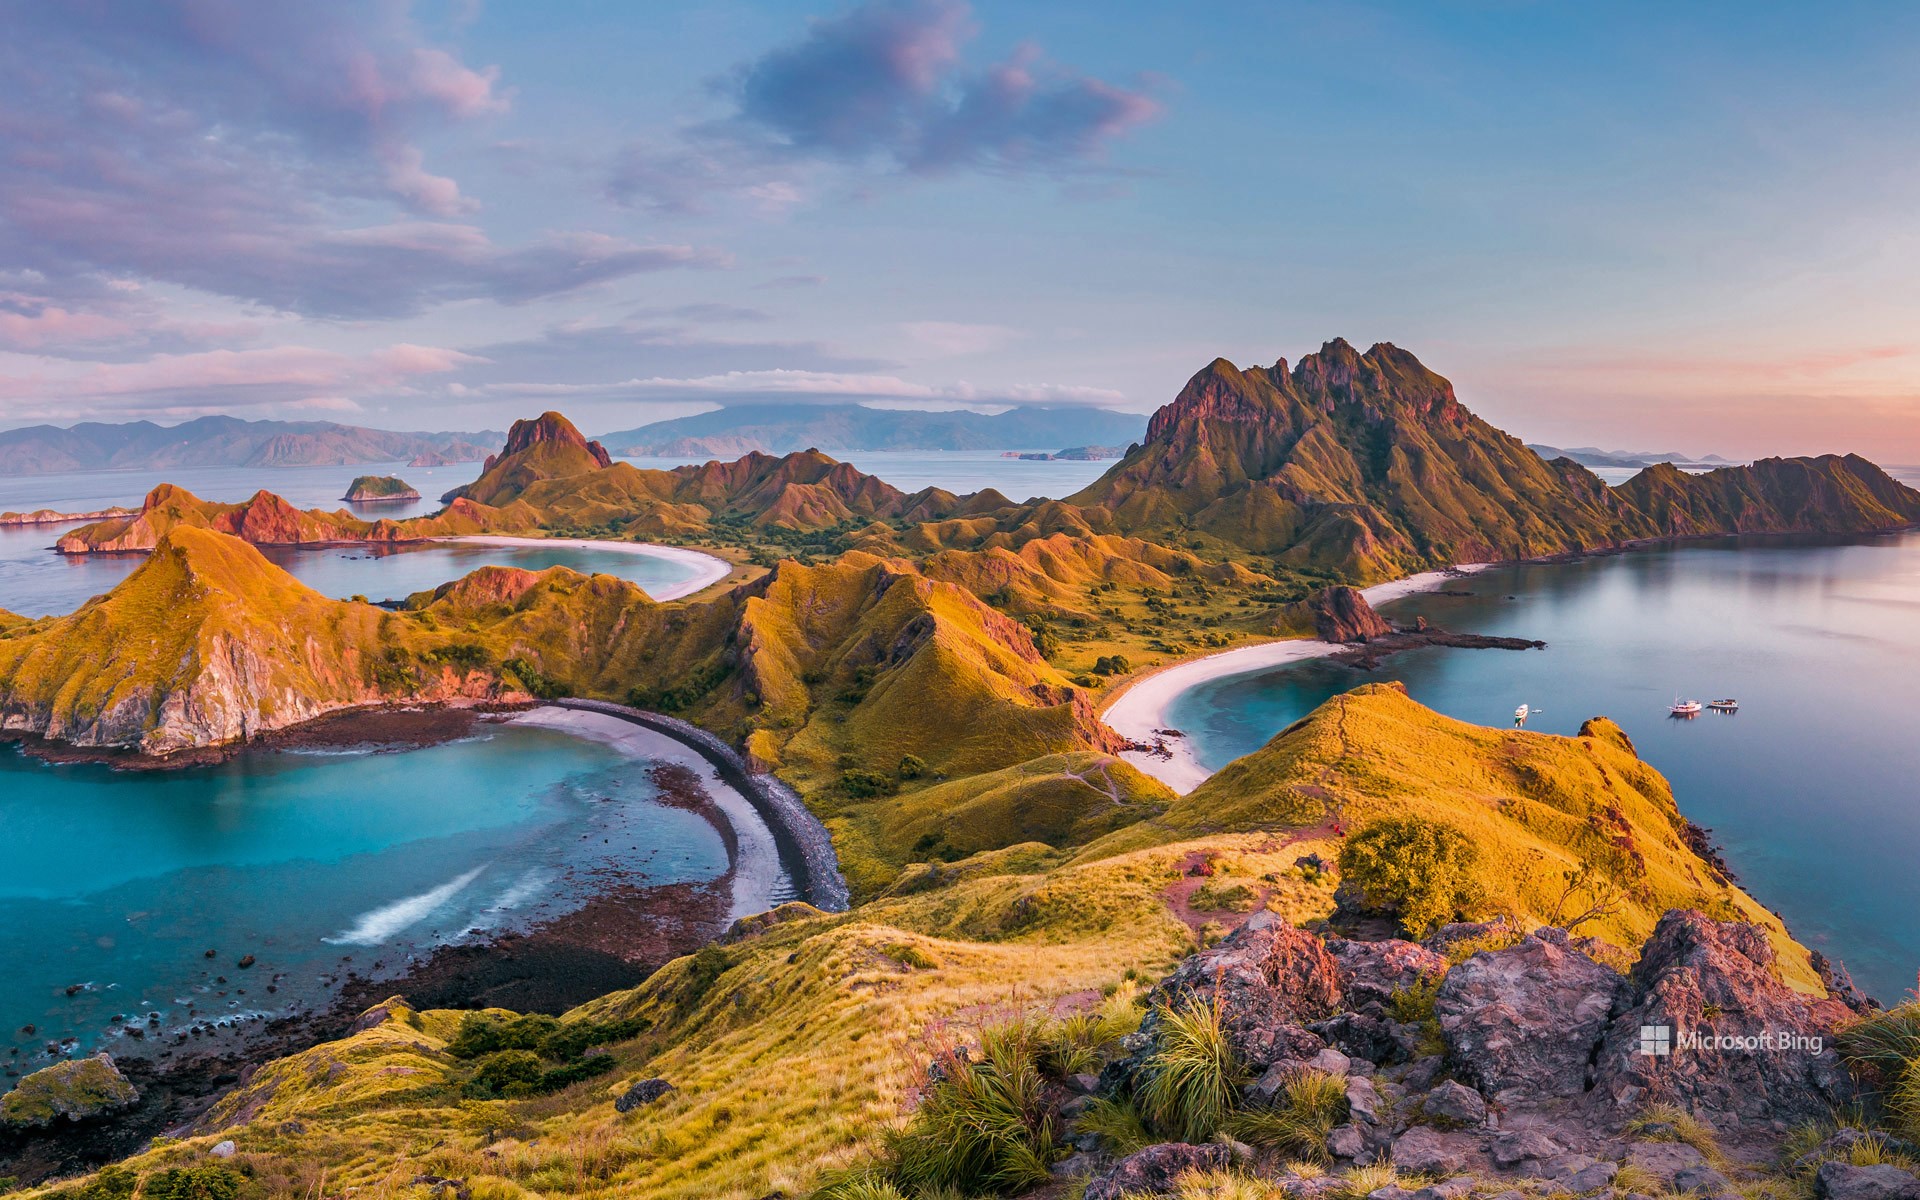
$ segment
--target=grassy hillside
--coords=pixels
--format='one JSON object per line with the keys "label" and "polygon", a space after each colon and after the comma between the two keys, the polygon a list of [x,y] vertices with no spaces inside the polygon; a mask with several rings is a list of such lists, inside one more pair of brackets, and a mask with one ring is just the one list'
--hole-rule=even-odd
{"label": "grassy hillside", "polygon": [[[1166,809],[1154,822],[1118,831],[1090,847],[1088,855],[1225,831],[1339,828],[1351,833],[1381,818],[1409,816],[1437,821],[1461,831],[1481,852],[1474,874],[1486,915],[1506,914],[1527,926],[1561,922],[1609,897],[1613,908],[1580,929],[1622,947],[1639,947],[1668,908],[1697,908],[1724,920],[1751,921],[1769,930],[1788,982],[1812,991],[1820,988],[1805,951],[1796,946],[1780,921],[1700,858],[1689,842],[1690,831],[1665,778],[1640,759],[1620,727],[1602,717],[1589,720],[1575,738],[1473,725],[1442,716],[1410,699],[1400,683],[1366,685],[1330,700],[1254,753],[1237,760]],[[1589,876],[1570,890],[1567,875],[1586,867]]]}

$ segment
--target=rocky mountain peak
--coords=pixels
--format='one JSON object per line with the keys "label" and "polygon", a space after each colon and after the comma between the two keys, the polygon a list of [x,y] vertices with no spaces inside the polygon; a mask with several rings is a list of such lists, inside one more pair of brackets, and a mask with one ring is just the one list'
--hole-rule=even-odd
{"label": "rocky mountain peak", "polygon": [[507,441],[500,453],[486,458],[482,473],[492,470],[499,462],[540,445],[547,444],[575,447],[587,451],[601,468],[612,464],[611,456],[599,442],[588,440],[568,418],[556,411],[548,411],[536,418],[516,420],[510,429]]}

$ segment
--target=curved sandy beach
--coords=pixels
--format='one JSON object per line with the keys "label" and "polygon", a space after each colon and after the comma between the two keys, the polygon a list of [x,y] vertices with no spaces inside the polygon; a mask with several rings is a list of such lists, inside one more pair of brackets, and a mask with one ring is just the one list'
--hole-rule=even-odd
{"label": "curved sandy beach", "polygon": [[[1170,753],[1167,757],[1141,751],[1126,751],[1123,758],[1184,796],[1213,773],[1198,761],[1186,737],[1159,739],[1157,731],[1167,727],[1167,713],[1176,699],[1191,688],[1212,680],[1267,670],[1285,664],[1330,655],[1344,647],[1308,637],[1255,644],[1179,662],[1137,680],[1101,713],[1106,725],[1133,741],[1143,743],[1162,741]],[[1426,572],[1363,589],[1367,602],[1376,606],[1421,592],[1437,589],[1449,581],[1484,568],[1484,564],[1464,564],[1451,570]]]}
{"label": "curved sandy beach", "polygon": [[714,765],[696,749],[668,735],[607,714],[544,706],[511,717],[512,723],[556,730],[610,746],[631,758],[680,765],[696,773],[711,800],[732,827],[737,844],[734,859],[730,919],[761,912],[795,898],[795,885],[781,860],[773,832],[754,805],[723,779]]}
{"label": "curved sandy beach", "polygon": [[643,588],[653,600],[663,602],[678,599],[695,593],[727,577],[734,570],[731,564],[715,556],[690,549],[645,543],[589,539],[542,538],[496,535],[471,535],[433,540],[478,545],[513,546],[544,546],[561,545],[645,556],[689,565],[695,568],[695,576],[685,581]]}

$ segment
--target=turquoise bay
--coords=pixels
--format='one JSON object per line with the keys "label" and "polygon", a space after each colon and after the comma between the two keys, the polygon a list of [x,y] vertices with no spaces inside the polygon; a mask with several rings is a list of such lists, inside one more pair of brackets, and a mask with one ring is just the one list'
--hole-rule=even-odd
{"label": "turquoise bay", "polygon": [[[577,908],[606,883],[633,886],[716,879],[728,871],[728,847],[700,815],[661,803],[645,764],[600,743],[545,729],[486,723],[474,737],[426,748],[376,752],[245,752],[219,766],[128,773],[93,764],[49,765],[0,748],[0,821],[7,831],[0,894],[0,1014],[24,1057],[70,1036],[86,1047],[130,1024],[168,1035],[185,1024],[261,1012],[279,1014],[321,1006],[330,995],[326,977],[348,968],[367,975],[377,960],[391,970],[468,931],[516,928]],[[249,971],[236,965],[247,954],[258,961]]]}

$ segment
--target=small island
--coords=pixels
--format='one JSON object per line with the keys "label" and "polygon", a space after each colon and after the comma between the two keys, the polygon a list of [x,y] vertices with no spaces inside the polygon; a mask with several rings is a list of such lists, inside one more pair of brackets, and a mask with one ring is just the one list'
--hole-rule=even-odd
{"label": "small island", "polygon": [[344,497],[345,502],[354,503],[402,501],[416,501],[422,498],[412,486],[396,476],[360,476],[353,481]]}

